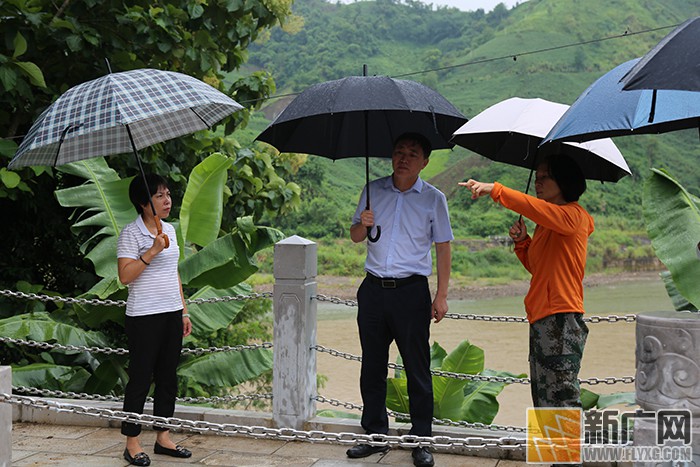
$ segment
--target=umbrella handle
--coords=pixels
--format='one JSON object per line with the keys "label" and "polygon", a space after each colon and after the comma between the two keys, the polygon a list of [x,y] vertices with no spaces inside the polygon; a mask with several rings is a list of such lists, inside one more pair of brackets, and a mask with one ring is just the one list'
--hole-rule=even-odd
{"label": "umbrella handle", "polygon": [[381,235],[381,226],[377,225],[376,227],[377,231],[376,236],[373,237],[371,233],[372,229],[372,227],[367,227],[367,236],[369,241],[373,243],[377,242],[379,239]]}
{"label": "umbrella handle", "polygon": [[[155,215],[155,220],[157,232],[158,235],[162,234],[162,225],[159,217]],[[165,245],[165,249],[169,248],[170,244],[169,239],[167,235],[164,235]]]}

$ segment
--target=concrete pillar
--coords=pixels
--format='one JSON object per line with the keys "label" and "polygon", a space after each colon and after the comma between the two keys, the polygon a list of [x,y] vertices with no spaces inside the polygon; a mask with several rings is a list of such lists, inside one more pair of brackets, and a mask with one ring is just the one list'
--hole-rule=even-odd
{"label": "concrete pillar", "polygon": [[[637,317],[636,326],[636,376],[635,380],[636,400],[643,410],[656,413],[656,419],[644,418],[635,419],[634,434],[634,446],[657,446],[657,432],[664,424],[658,420],[667,412],[675,410],[686,410],[691,413],[692,421],[690,426],[694,464],[667,462],[654,464],[659,467],[682,465],[700,465],[700,313],[665,311],[659,312],[640,313]],[[684,444],[681,439],[663,444],[668,446]],[[648,463],[638,462],[634,466],[648,465]]]}
{"label": "concrete pillar", "polygon": [[[7,467],[11,466],[12,454],[12,415],[13,417],[12,405],[8,403],[0,404],[0,467]],[[12,394],[12,374],[10,366],[0,366],[0,393],[7,394]]]}
{"label": "concrete pillar", "polygon": [[311,298],[316,295],[317,253],[317,244],[297,236],[293,236],[276,243],[274,249],[274,274],[275,282],[273,291],[274,309],[274,352],[273,387],[273,420],[277,427],[304,428],[304,423],[316,416],[316,404],[314,398],[317,394],[316,363],[316,352],[310,348],[316,345],[317,325],[317,310],[316,301]]}

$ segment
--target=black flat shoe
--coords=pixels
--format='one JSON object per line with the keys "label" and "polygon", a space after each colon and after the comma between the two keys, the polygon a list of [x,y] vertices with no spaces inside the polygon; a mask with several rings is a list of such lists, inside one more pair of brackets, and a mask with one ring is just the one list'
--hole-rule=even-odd
{"label": "black flat shoe", "polygon": [[177,445],[175,449],[166,448],[162,446],[157,442],[154,445],[154,454],[161,454],[179,458],[188,458],[192,456],[192,452],[184,447]]}
{"label": "black flat shoe", "polygon": [[354,446],[346,451],[347,457],[352,458],[363,458],[371,455],[377,453],[383,453],[389,451],[389,446],[374,446],[367,444],[359,444]]}
{"label": "black flat shoe", "polygon": [[434,460],[432,455],[427,447],[416,447],[418,448],[413,448],[412,455],[414,466],[419,467],[430,467],[434,466]]}
{"label": "black flat shoe", "polygon": [[149,466],[151,462],[149,456],[144,452],[140,452],[136,454],[136,455],[132,457],[127,449],[125,449],[123,455],[124,459],[132,465],[139,466]]}

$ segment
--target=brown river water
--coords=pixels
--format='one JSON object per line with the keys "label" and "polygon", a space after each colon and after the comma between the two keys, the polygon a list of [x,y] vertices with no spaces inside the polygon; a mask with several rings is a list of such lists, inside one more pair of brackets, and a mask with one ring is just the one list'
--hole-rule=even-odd
{"label": "brown river water", "polygon": [[[431,343],[438,342],[448,353],[465,339],[484,350],[486,368],[517,373],[529,373],[527,357],[528,349],[528,325],[524,323],[505,323],[446,318],[441,322],[431,324]],[[635,322],[602,323],[589,323],[589,333],[580,375],[581,379],[630,376],[635,376]],[[651,275],[637,280],[585,288],[586,316],[624,315],[647,311],[672,310],[672,305],[658,276]],[[317,341],[319,345],[355,355],[361,355],[355,318],[356,308],[321,301],[318,305],[318,326]],[[327,353],[317,353],[317,372],[328,379],[319,390],[320,395],[345,402],[362,403],[359,391],[359,362],[331,356]],[[450,313],[489,315],[525,316],[521,296],[449,301]],[[501,425],[525,426],[526,408],[530,406],[530,386],[516,383],[507,386],[499,396],[500,410],[493,423]],[[587,389],[600,394],[634,391],[634,384],[612,384],[582,385]],[[392,344],[391,360],[395,362],[398,351]],[[326,404],[318,404],[318,409],[339,409]]]}

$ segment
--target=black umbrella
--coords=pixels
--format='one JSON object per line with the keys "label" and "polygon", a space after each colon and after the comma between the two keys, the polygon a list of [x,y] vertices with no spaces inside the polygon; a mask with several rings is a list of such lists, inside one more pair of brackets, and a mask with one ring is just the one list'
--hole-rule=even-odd
{"label": "black umbrella", "polygon": [[[434,90],[414,81],[395,79],[384,76],[352,76],[311,86],[296,97],[286,108],[256,139],[271,144],[281,152],[292,152],[319,155],[333,160],[361,156],[366,158],[367,209],[370,209],[369,184],[369,156],[391,158],[394,140],[405,132],[417,132],[430,140],[433,149],[451,148],[455,145],[449,141],[454,131],[468,120],[448,101]],[[372,238],[368,229],[369,241],[377,241],[380,235],[380,227],[377,225],[377,236]]]}
{"label": "black umbrella", "polygon": [[696,91],[700,91],[700,56],[697,51],[700,46],[700,17],[695,17],[684,22],[665,37],[636,64],[621,80],[624,86],[623,90],[658,89]]}

